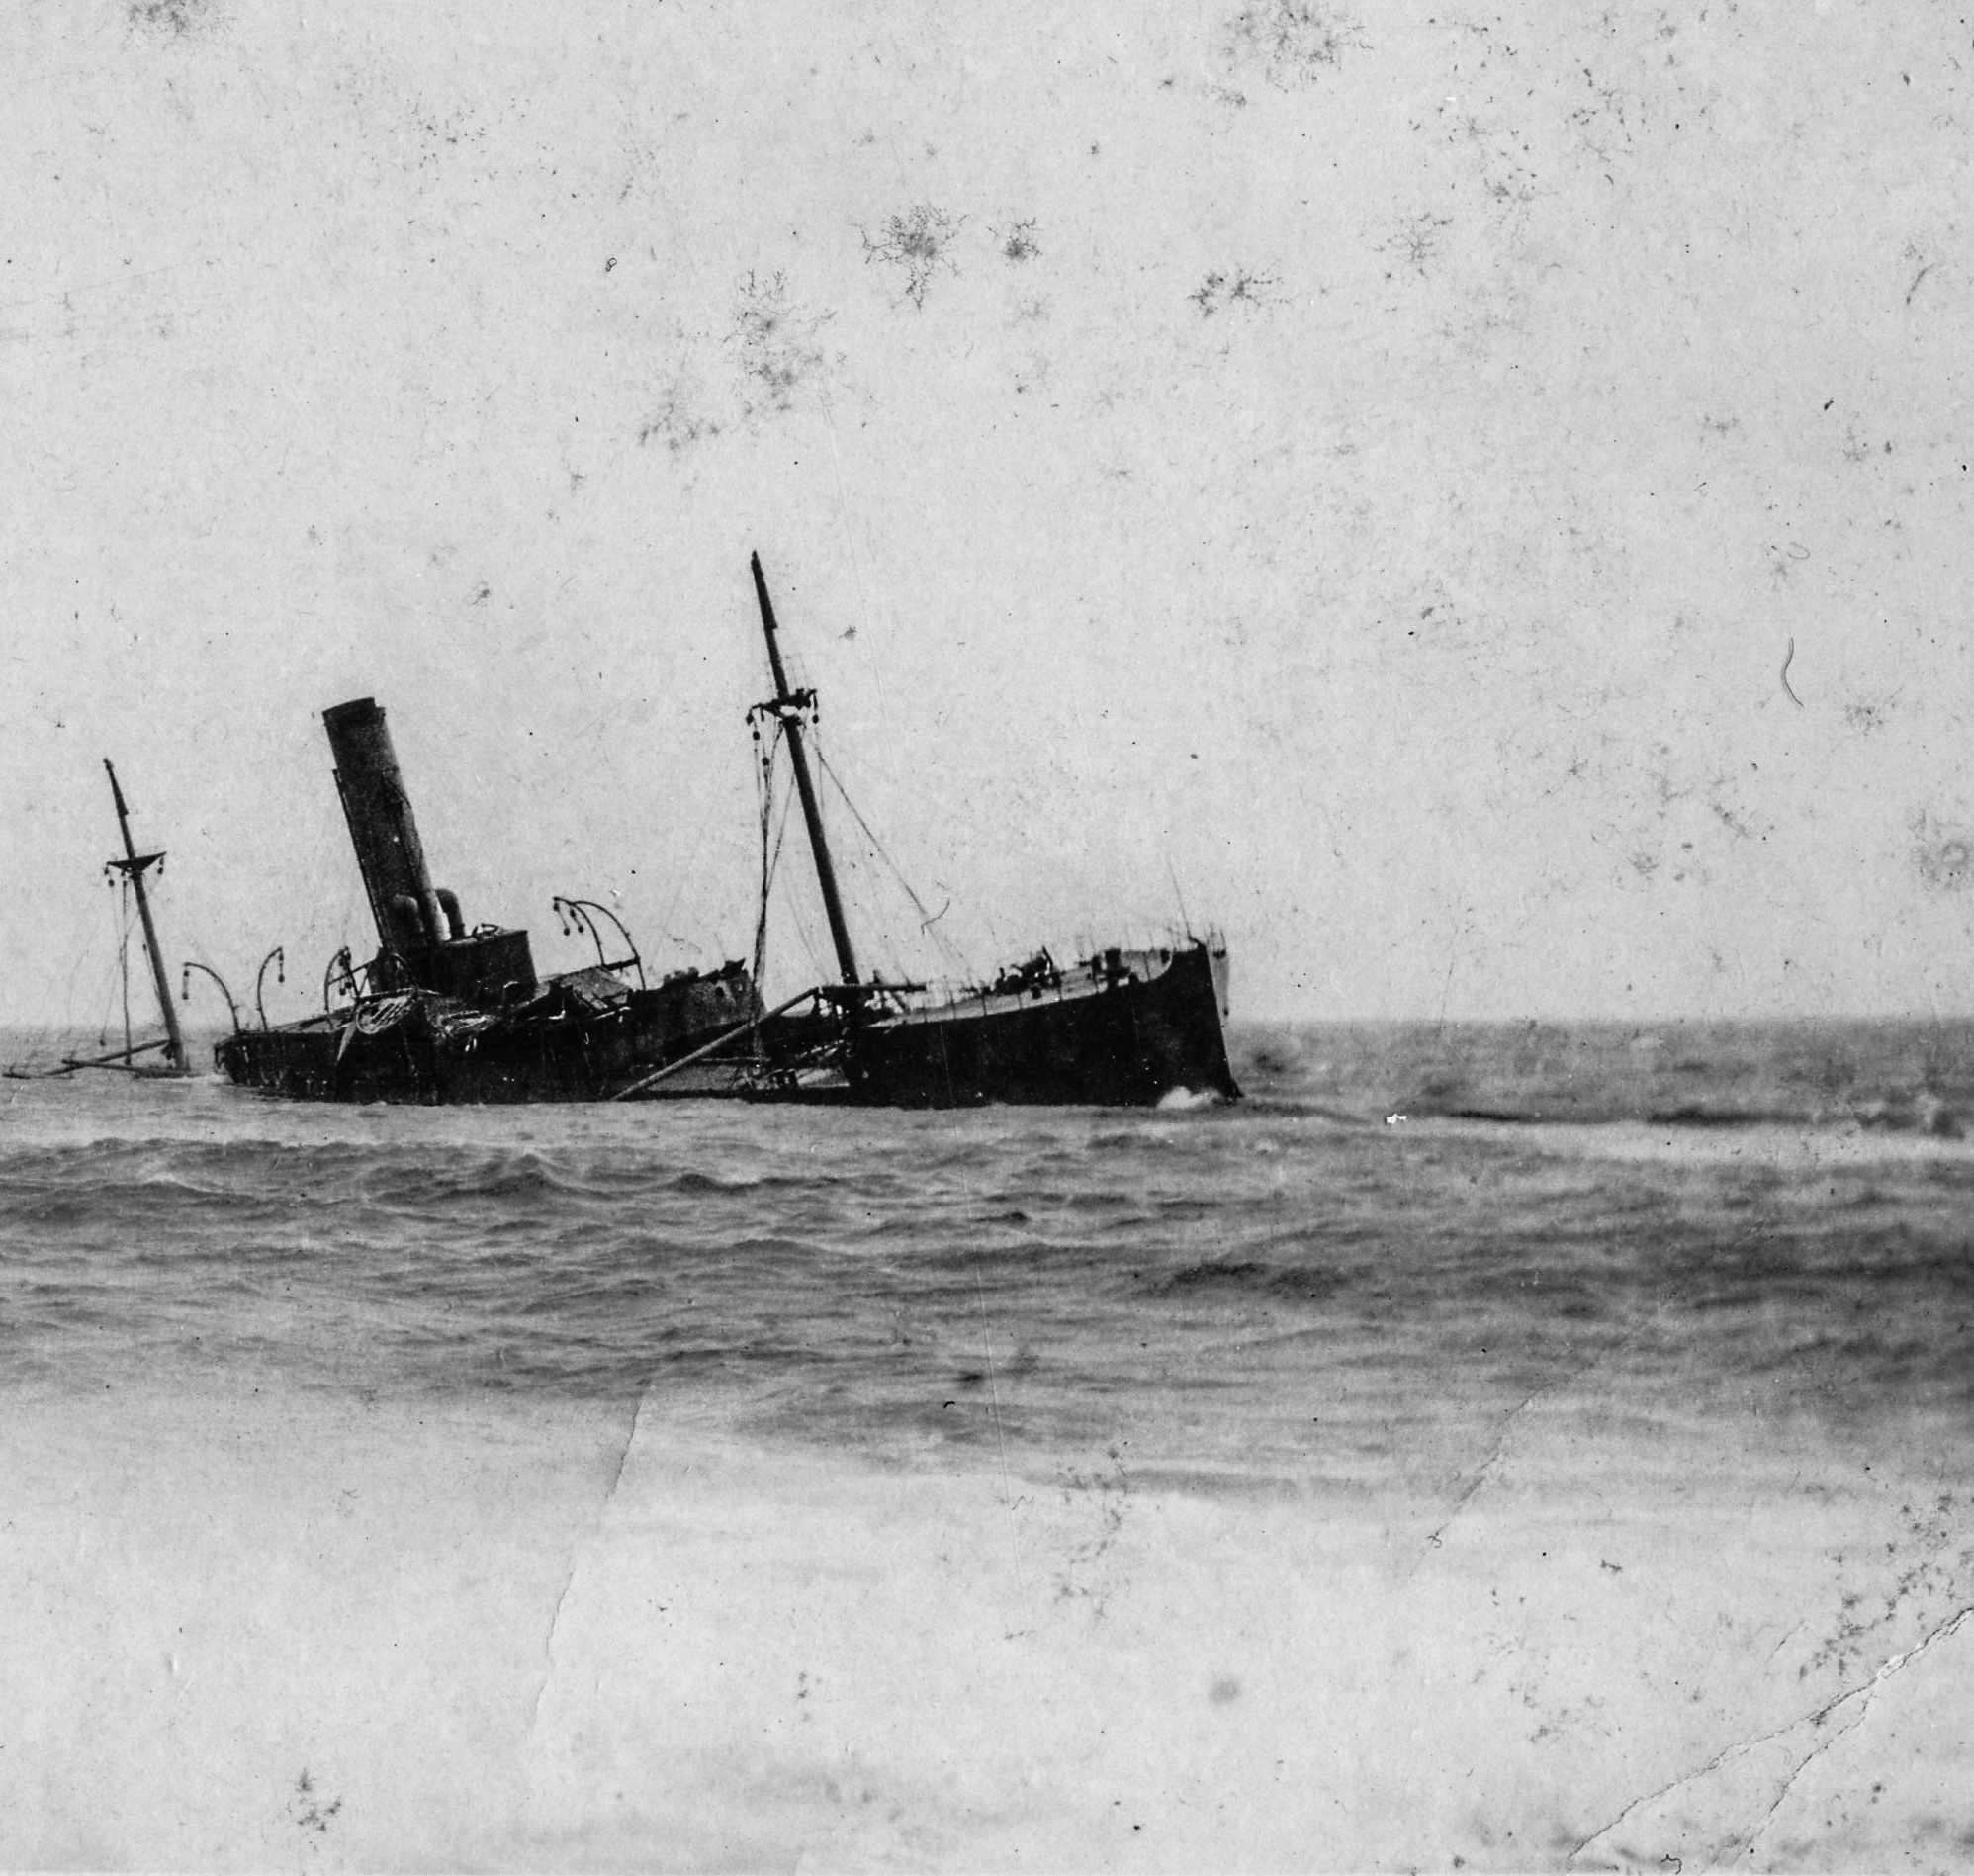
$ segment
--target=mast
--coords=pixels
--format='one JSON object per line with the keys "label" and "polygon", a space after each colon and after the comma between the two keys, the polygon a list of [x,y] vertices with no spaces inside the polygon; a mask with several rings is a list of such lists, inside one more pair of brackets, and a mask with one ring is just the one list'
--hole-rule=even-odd
{"label": "mast", "polygon": [[181,1073],[189,1072],[188,1058],[168,987],[165,968],[144,884],[144,871],[163,860],[163,852],[138,855],[135,851],[129,824],[127,807],[111,762],[105,759],[125,849],[124,859],[112,859],[108,865],[124,873],[130,881],[135,897],[158,1003],[167,1036],[165,1054],[172,1067]]}
{"label": "mast", "polygon": [[788,686],[777,641],[775,619],[758,552],[751,554],[751,564],[776,694],[770,705],[787,734],[794,776],[805,819],[819,885],[844,985],[857,986],[859,975],[844,913],[801,732],[801,711],[815,702],[813,690],[791,691]]}

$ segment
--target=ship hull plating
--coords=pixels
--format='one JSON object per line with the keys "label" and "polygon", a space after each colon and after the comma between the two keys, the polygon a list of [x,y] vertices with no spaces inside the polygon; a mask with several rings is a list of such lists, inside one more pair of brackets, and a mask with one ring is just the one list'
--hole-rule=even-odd
{"label": "ship hull plating", "polygon": [[804,1072],[794,1050],[766,1037],[770,1074],[749,1091],[758,1099],[914,1108],[949,1108],[993,1104],[1147,1107],[1179,1094],[1235,1100],[1240,1092],[1228,1063],[1222,1022],[1226,999],[1226,952],[1201,942],[1162,951],[1111,952],[1025,986],[983,990],[950,1002],[865,1020],[843,1029],[830,1072]]}
{"label": "ship hull plating", "polygon": [[674,1059],[757,1013],[758,1003],[746,972],[736,965],[722,972],[634,991],[595,971],[553,981],[533,1004],[511,1013],[492,1013],[425,991],[366,1000],[348,1009],[278,1028],[240,1031],[216,1048],[217,1065],[238,1085],[290,1099],[361,1103],[496,1104],[608,1100],[637,1077]]}

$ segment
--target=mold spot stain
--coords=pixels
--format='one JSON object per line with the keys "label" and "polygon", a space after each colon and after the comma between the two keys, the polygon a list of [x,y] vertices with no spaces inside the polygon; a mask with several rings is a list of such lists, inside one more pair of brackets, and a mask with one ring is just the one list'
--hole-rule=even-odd
{"label": "mold spot stain", "polygon": [[1224,31],[1222,52],[1230,67],[1258,66],[1270,84],[1283,91],[1315,82],[1326,68],[1336,68],[1345,49],[1363,47],[1360,23],[1341,12],[1306,0],[1270,0],[1264,4],[1243,7],[1231,17]]}
{"label": "mold spot stain", "polygon": [[1063,1546],[1054,1586],[1058,1603],[1083,1603],[1094,1623],[1104,1620],[1111,1596],[1121,1587],[1114,1551],[1124,1525],[1131,1483],[1119,1445],[1106,1450],[1107,1467],[1084,1472],[1066,1468],[1062,1479],[1064,1508],[1085,1523],[1085,1535]]}
{"label": "mold spot stain", "polygon": [[188,37],[214,24],[216,19],[212,0],[128,0],[127,17],[133,28],[156,31],[179,37]]}
{"label": "mold spot stain", "polygon": [[675,455],[704,436],[718,436],[720,424],[694,409],[688,389],[683,384],[674,384],[664,393],[657,406],[639,427],[636,439],[641,448],[661,439],[670,452]]}
{"label": "mold spot stain", "polygon": [[1002,256],[1011,264],[1020,264],[1038,256],[1040,249],[1036,234],[1036,220],[1029,219],[1012,223],[997,234]]}
{"label": "mold spot stain", "polygon": [[340,1796],[325,1800],[308,1769],[304,1767],[299,1775],[291,1808],[298,1829],[315,1838],[327,1836],[331,1823],[341,1810],[342,1802]]}
{"label": "mold spot stain", "polygon": [[1939,890],[1961,890],[1974,878],[1974,835],[1965,830],[1952,830],[1939,826],[1926,809],[1920,809],[1910,817],[1909,828],[1913,841],[1913,862],[1922,879],[1929,886]]}
{"label": "mold spot stain", "polygon": [[834,315],[831,312],[812,313],[790,297],[784,273],[762,274],[751,271],[737,284],[730,341],[736,348],[747,392],[743,408],[750,417],[763,408],[781,413],[792,409],[810,378],[827,370],[830,362],[819,337]]}
{"label": "mold spot stain", "polygon": [[1277,283],[1276,277],[1238,267],[1231,275],[1214,270],[1208,273],[1199,287],[1188,297],[1200,310],[1202,316],[1211,318],[1223,310],[1237,305],[1257,309],[1268,304],[1267,295]]}
{"label": "mold spot stain", "polygon": [[1393,255],[1399,263],[1422,278],[1431,272],[1443,231],[1451,225],[1451,218],[1429,212],[1420,212],[1405,220],[1390,237],[1379,245],[1381,250]]}
{"label": "mold spot stain", "polygon": [[903,295],[920,311],[933,280],[942,272],[958,275],[958,268],[948,252],[964,222],[929,203],[919,203],[906,212],[888,217],[877,238],[859,227],[864,246],[866,264],[876,262],[898,270],[904,277]]}

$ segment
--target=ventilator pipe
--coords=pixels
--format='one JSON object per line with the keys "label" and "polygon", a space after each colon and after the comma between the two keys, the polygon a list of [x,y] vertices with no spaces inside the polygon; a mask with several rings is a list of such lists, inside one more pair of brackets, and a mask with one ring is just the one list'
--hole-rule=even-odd
{"label": "ventilator pipe", "polygon": [[210,966],[196,961],[188,960],[183,964],[181,978],[181,1000],[190,1003],[191,973],[196,970],[211,978],[226,1001],[234,1035],[242,1032],[238,1009],[227,987],[217,971]]}
{"label": "ventilator pipe", "polygon": [[277,945],[261,962],[255,979],[255,1000],[261,1027],[264,1031],[270,1027],[265,1013],[263,995],[264,974],[269,964],[274,963],[277,968],[277,983],[285,983],[285,952],[283,947]]}

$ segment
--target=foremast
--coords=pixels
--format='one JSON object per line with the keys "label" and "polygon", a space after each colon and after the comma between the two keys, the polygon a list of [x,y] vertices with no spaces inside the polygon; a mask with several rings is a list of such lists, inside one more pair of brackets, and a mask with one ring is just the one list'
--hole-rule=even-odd
{"label": "foremast", "polygon": [[170,997],[165,967],[144,882],[144,873],[164,859],[162,852],[139,855],[135,849],[126,803],[112,765],[107,758],[103,762],[110,779],[126,856],[108,861],[108,866],[126,876],[135,895],[157,999],[167,1037],[164,1054],[174,1070],[189,1074],[189,1061],[176,1014]]}
{"label": "foremast", "polygon": [[816,699],[813,689],[790,690],[778,645],[776,622],[759,555],[753,553],[751,565],[776,696],[761,708],[776,718],[787,738],[792,768],[803,813],[820,889],[843,984],[853,989],[860,981],[804,743],[802,725],[804,714],[814,710]]}

